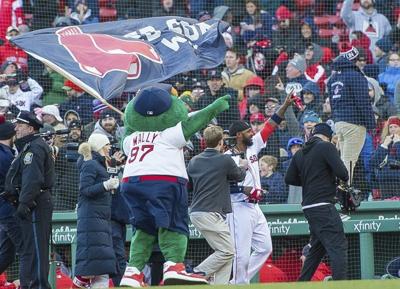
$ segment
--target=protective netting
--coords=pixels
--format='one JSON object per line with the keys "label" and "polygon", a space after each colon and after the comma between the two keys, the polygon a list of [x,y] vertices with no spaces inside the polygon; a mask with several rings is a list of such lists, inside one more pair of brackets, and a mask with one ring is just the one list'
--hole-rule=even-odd
{"label": "protective netting", "polygon": [[[86,140],[95,131],[107,135],[113,144],[113,154],[119,150],[119,141],[123,134],[123,124],[120,117],[73,83],[9,43],[11,37],[37,29],[158,16],[188,16],[203,22],[211,18],[224,20],[232,26],[223,36],[229,47],[223,65],[210,71],[202,70],[183,73],[165,81],[175,86],[179,96],[191,111],[201,109],[219,96],[229,94],[233,97],[230,109],[215,121],[225,129],[235,120],[241,119],[250,123],[254,131],[260,131],[265,120],[273,114],[283,101],[285,92],[293,88],[300,100],[285,115],[286,119],[270,138],[266,147],[259,155],[263,187],[269,191],[264,203],[300,203],[298,188],[285,185],[283,179],[290,158],[309,137],[311,129],[319,122],[327,122],[336,132],[334,140],[348,168],[353,170],[353,186],[362,190],[364,201],[385,200],[398,200],[400,193],[400,120],[397,116],[400,108],[400,1],[396,0],[260,0],[154,0],[150,1],[130,0],[43,0],[29,1],[0,1],[0,113],[5,113],[8,119],[14,119],[20,109],[35,111],[48,125],[43,132],[47,133],[46,138],[55,149],[57,182],[53,192],[55,211],[75,211],[78,194],[79,178],[76,166],[78,144]],[[383,275],[383,265],[399,252],[398,233],[374,234],[375,247],[375,274]],[[307,237],[273,237],[274,252],[273,259],[277,259],[284,249],[300,251],[307,242]],[[358,236],[349,235],[349,274],[352,279],[361,278]],[[189,246],[188,257],[195,265],[211,252],[204,240],[194,240]],[[185,149],[187,160],[205,149],[202,133],[193,136]],[[109,102],[121,111],[135,94],[127,92]],[[70,247],[57,245],[59,252],[67,267],[71,266]],[[341,53],[347,61],[339,63],[334,61]],[[16,272],[16,262],[10,272]],[[63,134],[59,132],[65,129],[71,130]]]}

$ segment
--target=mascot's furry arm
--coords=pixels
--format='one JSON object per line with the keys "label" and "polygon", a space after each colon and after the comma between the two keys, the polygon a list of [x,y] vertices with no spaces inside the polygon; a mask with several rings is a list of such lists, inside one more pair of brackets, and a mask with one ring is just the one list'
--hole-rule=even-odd
{"label": "mascot's furry arm", "polygon": [[220,113],[228,109],[229,109],[229,103],[230,95],[226,95],[219,98],[212,103],[206,107],[198,111],[187,119],[182,122],[182,129],[186,140],[189,140],[191,136],[204,127],[215,117]]}

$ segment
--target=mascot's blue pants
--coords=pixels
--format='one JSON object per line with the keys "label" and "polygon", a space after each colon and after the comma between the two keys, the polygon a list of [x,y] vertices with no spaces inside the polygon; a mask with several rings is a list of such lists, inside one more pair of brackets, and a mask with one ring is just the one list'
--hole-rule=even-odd
{"label": "mascot's blue pants", "polygon": [[129,210],[130,223],[137,229],[132,239],[129,265],[136,267],[141,271],[150,257],[153,246],[157,241],[164,256],[167,261],[177,262],[182,262],[186,252],[187,244],[187,237],[189,233],[188,226],[188,205],[186,185],[187,180],[178,177],[170,176],[148,176],[131,177],[122,179],[121,194],[126,202]]}

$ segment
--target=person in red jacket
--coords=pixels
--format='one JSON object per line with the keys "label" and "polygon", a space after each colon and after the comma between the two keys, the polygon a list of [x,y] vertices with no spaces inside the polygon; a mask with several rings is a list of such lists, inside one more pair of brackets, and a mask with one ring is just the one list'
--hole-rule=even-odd
{"label": "person in red jacket", "polygon": [[271,255],[262,267],[259,272],[259,282],[262,283],[283,282],[287,282],[289,281],[287,276],[285,272],[284,272],[278,267],[274,264],[273,263]]}
{"label": "person in red jacket", "polygon": [[8,282],[6,273],[2,273],[1,275],[0,273],[0,289],[14,289],[19,288],[20,285],[19,280],[16,280],[12,282]]}
{"label": "person in red jacket", "polygon": [[7,27],[12,26],[16,27],[19,25],[24,24],[25,20],[23,9],[23,0],[2,0],[0,3],[0,39],[5,39]]}
{"label": "person in red jacket", "polygon": [[10,61],[16,63],[17,63],[18,67],[22,69],[26,73],[28,69],[28,58],[27,54],[23,50],[12,44],[9,40],[11,38],[19,35],[19,30],[17,27],[13,26],[9,26],[6,31],[6,38],[5,42],[3,46],[0,46],[0,65],[5,62]]}

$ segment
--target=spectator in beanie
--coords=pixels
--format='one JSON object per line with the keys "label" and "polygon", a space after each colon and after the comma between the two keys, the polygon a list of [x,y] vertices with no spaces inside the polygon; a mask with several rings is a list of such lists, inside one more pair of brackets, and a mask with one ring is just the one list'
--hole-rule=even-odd
{"label": "spectator in beanie", "polygon": [[265,11],[261,10],[261,6],[258,0],[246,0],[245,5],[247,15],[245,17],[240,23],[241,30],[241,34],[244,42],[248,45],[252,45],[256,41],[268,39],[271,40],[272,38],[272,27],[274,23],[273,17],[269,13]]}
{"label": "spectator in beanie", "polygon": [[79,147],[78,151],[81,155],[77,163],[80,181],[77,214],[77,245],[75,275],[73,282],[76,287],[83,288],[109,288],[109,274],[116,274],[116,260],[113,248],[111,226],[111,216],[112,192],[119,187],[119,182],[118,178],[110,177],[107,171],[107,159],[109,159],[110,143],[107,137],[101,134],[92,134],[89,138],[87,143],[82,143]]}
{"label": "spectator in beanie", "polygon": [[325,91],[325,84],[326,76],[325,69],[320,63],[323,56],[323,52],[322,47],[316,44],[310,44],[305,51],[305,59],[307,64],[307,68],[305,72],[305,77],[310,81],[318,84],[321,93]]}
{"label": "spectator in beanie", "polygon": [[247,80],[247,81],[243,88],[244,94],[244,98],[239,103],[239,108],[241,119],[245,119],[247,112],[247,108],[249,99],[259,96],[262,97],[264,94],[264,82],[262,78],[258,76],[254,76]]}
{"label": "spectator in beanie", "polygon": [[354,46],[351,49],[343,53],[334,61],[333,66],[334,72],[331,76],[327,85],[332,113],[332,117],[335,122],[335,131],[338,138],[341,157],[351,177],[353,173],[350,169],[350,162],[353,171],[365,141],[367,130],[371,130],[375,128],[375,119],[368,91],[368,81],[353,62],[358,57],[358,51]]}
{"label": "spectator in beanie", "polygon": [[375,47],[375,55],[376,59],[375,63],[378,65],[379,69],[379,73],[383,73],[385,70],[388,63],[388,54],[393,46],[393,44],[390,39],[389,37],[383,37],[383,38],[377,41]]}
{"label": "spectator in beanie", "polygon": [[226,87],[234,89],[238,91],[238,101],[241,101],[244,97],[243,93],[243,89],[246,83],[251,77],[256,76],[253,72],[247,69],[243,65],[239,64],[240,62],[240,55],[235,49],[231,48],[226,51],[225,58],[225,63],[226,67],[221,73],[223,81]]}
{"label": "spectator in beanie", "polygon": [[92,113],[90,109],[92,105],[93,98],[86,93],[78,86],[71,81],[66,79],[62,88],[66,93],[68,99],[60,105],[59,109],[62,116],[69,110],[74,110],[80,114],[81,120],[83,124],[88,124],[92,119]]}
{"label": "spectator in beanie", "polygon": [[99,21],[97,17],[92,14],[92,10],[88,8],[88,4],[86,0],[76,0],[74,4],[74,12],[71,13],[70,17],[77,25],[81,25],[94,23],[98,23]]}
{"label": "spectator in beanie", "polygon": [[390,24],[387,18],[382,14],[378,13],[374,6],[374,0],[360,0],[360,7],[358,11],[352,11],[352,7],[354,3],[354,0],[344,0],[340,15],[347,26],[351,31],[360,31],[366,35],[371,41],[370,50],[374,55],[375,44],[379,39],[389,35],[392,29]]}
{"label": "spectator in beanie", "polygon": [[375,173],[376,187],[379,191],[381,199],[386,199],[397,196],[400,196],[400,167],[398,163],[400,160],[400,117],[394,116],[389,118],[383,130],[381,139],[383,140],[381,144],[376,150],[371,159],[371,164]]}
{"label": "spectator in beanie", "polygon": [[309,111],[305,114],[304,114],[301,122],[304,130],[304,140],[307,141],[308,141],[311,136],[312,129],[313,129],[316,124],[321,123],[321,119],[319,117],[316,113],[312,111]]}
{"label": "spectator in beanie", "polygon": [[394,94],[396,85],[400,80],[400,53],[398,52],[390,52],[388,56],[388,64],[384,72],[380,74],[379,75],[378,79],[380,84],[385,84],[386,86],[385,93],[389,98],[392,103],[394,103]]}
{"label": "spectator in beanie", "polygon": [[10,26],[7,28],[6,35],[6,39],[5,43],[1,46],[0,47],[0,62],[1,64],[7,61],[9,61],[13,62],[17,64],[19,68],[26,72],[28,71],[28,57],[25,51],[16,46],[9,41],[10,39],[19,35],[20,33],[18,28],[14,26]]}
{"label": "spectator in beanie", "polygon": [[25,91],[21,89],[20,81],[17,76],[9,75],[6,79],[6,85],[0,88],[0,98],[7,99],[9,100],[11,104],[18,108],[20,110],[25,110],[30,111],[35,104],[39,104],[41,95],[42,95],[43,89],[36,81],[31,78],[27,79],[26,83],[28,86],[29,90]]}
{"label": "spectator in beanie", "polygon": [[287,203],[287,191],[285,182],[282,174],[276,171],[278,163],[278,159],[275,157],[267,155],[261,157],[259,161],[260,168],[261,184],[262,188],[267,190],[268,192],[265,198],[265,203]]}
{"label": "spectator in beanie", "polygon": [[296,89],[297,94],[298,92],[299,94],[304,86],[308,81],[305,76],[305,72],[307,68],[306,60],[300,55],[296,54],[288,63],[286,69],[286,76],[287,80],[286,89],[289,86],[295,85],[299,86],[299,89]]}
{"label": "spectator in beanie", "polygon": [[[303,139],[296,137],[289,139],[287,146],[288,159],[283,162],[282,165],[282,171],[283,175],[285,174],[288,168],[292,158],[295,153],[303,147],[304,143]],[[288,198],[287,203],[292,204],[301,204],[302,200],[302,187],[300,186],[289,185],[288,188]]]}
{"label": "spectator in beanie", "polygon": [[101,112],[100,117],[96,124],[95,125],[93,133],[98,133],[102,134],[106,136],[111,140],[118,141],[118,142],[122,139],[124,132],[124,128],[119,126],[117,121],[119,117],[118,113],[110,109],[106,109]]}
{"label": "spectator in beanie", "polygon": [[285,6],[281,4],[276,11],[275,15],[278,22],[278,29],[273,31],[272,38],[273,46],[278,48],[282,48],[286,51],[292,49],[297,46],[300,40],[300,37],[298,29],[294,22],[292,12]]}

